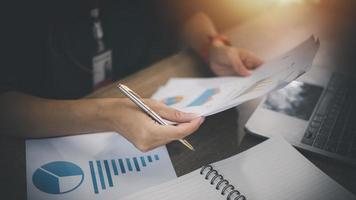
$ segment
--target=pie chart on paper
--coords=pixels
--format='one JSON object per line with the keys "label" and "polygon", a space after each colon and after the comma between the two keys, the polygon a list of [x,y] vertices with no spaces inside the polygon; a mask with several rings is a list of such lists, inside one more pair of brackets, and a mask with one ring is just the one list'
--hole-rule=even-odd
{"label": "pie chart on paper", "polygon": [[33,183],[37,188],[43,192],[51,194],[61,194],[69,192],[74,190],[81,185],[84,179],[84,174],[81,168],[73,163],[64,161],[56,161],[43,165],[34,172],[32,178]]}

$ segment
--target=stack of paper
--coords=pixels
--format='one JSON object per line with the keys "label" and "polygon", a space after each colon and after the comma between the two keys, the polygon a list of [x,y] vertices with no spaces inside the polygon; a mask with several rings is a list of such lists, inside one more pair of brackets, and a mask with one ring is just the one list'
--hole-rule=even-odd
{"label": "stack of paper", "polygon": [[154,94],[152,98],[161,101],[167,105],[182,111],[196,113],[202,116],[208,116],[236,106],[242,103],[255,98],[260,97],[274,90],[280,89],[306,72],[311,68],[314,57],[320,45],[320,41],[312,36],[289,51],[274,59],[265,63],[253,72],[255,73],[248,77],[228,77],[206,78],[171,78],[166,85],[162,87]]}

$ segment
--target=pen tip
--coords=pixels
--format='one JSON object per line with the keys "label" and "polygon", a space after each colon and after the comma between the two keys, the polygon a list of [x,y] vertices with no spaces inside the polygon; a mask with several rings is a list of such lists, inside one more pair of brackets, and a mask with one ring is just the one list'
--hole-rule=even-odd
{"label": "pen tip", "polygon": [[195,151],[194,147],[187,141],[184,139],[182,139],[178,140],[188,148],[193,151]]}
{"label": "pen tip", "polygon": [[195,151],[195,149],[192,145],[188,143],[187,147],[192,151]]}

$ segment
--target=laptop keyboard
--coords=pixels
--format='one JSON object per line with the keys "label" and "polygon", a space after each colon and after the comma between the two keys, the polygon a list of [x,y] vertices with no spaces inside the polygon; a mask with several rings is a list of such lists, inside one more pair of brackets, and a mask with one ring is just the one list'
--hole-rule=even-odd
{"label": "laptop keyboard", "polygon": [[302,143],[321,149],[344,156],[356,159],[356,90],[356,82],[350,79],[348,79],[343,75],[336,73],[334,73],[331,78],[318,106],[311,119],[302,140]]}

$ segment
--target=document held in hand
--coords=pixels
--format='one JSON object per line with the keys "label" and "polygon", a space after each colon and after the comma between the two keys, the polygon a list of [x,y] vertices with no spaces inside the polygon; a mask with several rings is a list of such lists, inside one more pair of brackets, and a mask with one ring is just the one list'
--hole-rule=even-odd
{"label": "document held in hand", "polygon": [[152,98],[160,101],[172,107],[185,112],[192,112],[204,116],[208,116],[228,109],[236,106],[249,100],[260,97],[272,91],[282,88],[306,72],[311,68],[313,60],[320,45],[319,40],[312,36],[303,42],[284,54],[276,58],[265,63],[253,72],[252,76],[246,77],[227,77],[205,78],[171,78],[166,85],[162,87],[154,94]]}

